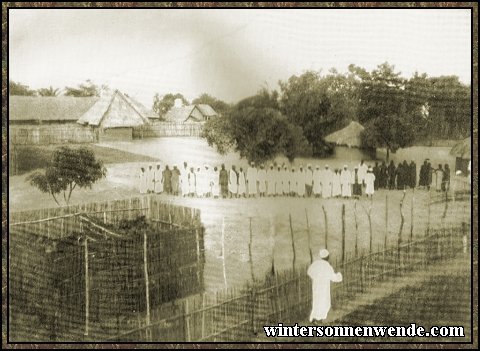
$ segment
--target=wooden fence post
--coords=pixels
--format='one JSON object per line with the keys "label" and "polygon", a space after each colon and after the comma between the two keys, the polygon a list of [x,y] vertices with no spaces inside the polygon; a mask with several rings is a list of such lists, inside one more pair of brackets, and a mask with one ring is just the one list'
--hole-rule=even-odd
{"label": "wooden fence post", "polygon": [[[225,255],[225,219],[223,216],[222,221],[222,263],[223,269],[224,285],[226,289],[227,287],[226,268]],[[250,249],[250,244],[249,246],[249,251]]]}
{"label": "wooden fence post", "polygon": [[149,286],[149,282],[148,265],[147,244],[147,234],[145,230],[144,232],[143,249],[144,269],[145,287],[146,309],[146,326],[150,325],[150,305]]}
{"label": "wooden fence post", "polygon": [[345,262],[345,204],[342,204],[342,255],[341,253],[342,260],[342,264],[346,263]]}
{"label": "wooden fence post", "polygon": [[88,240],[86,236],[85,235],[84,244],[84,248],[85,280],[85,328],[84,335],[88,337],[89,331],[89,307],[90,303],[89,288],[89,268],[88,247]]}
{"label": "wooden fence post", "polygon": [[308,213],[307,208],[305,208],[306,222],[307,226],[308,242],[309,251],[310,257],[310,263],[314,262],[313,261],[313,255],[311,245],[311,233],[309,224]]}
{"label": "wooden fence post", "polygon": [[270,218],[270,227],[273,244],[272,250],[272,254],[271,271],[272,275],[275,275],[275,254],[276,234],[276,226],[275,224],[276,222],[272,216]]}
{"label": "wooden fence post", "polygon": [[412,192],[411,209],[411,218],[410,235],[410,241],[413,241],[414,222],[414,207],[415,193],[415,189],[414,187]]}
{"label": "wooden fence post", "polygon": [[359,257],[358,256],[358,229],[357,212],[357,200],[355,200],[354,203],[354,211],[355,229],[355,258]]}
{"label": "wooden fence post", "polygon": [[325,249],[328,249],[328,220],[326,211],[324,206],[322,204],[322,209],[324,214],[325,228]]}
{"label": "wooden fence post", "polygon": [[253,234],[252,229],[252,219],[253,218],[249,217],[249,232],[250,232],[248,249],[249,251],[249,259],[251,275],[252,282],[253,284],[255,280],[253,264],[252,249]]}
{"label": "wooden fence post", "polygon": [[388,228],[388,193],[385,198],[386,198],[385,207],[385,231],[384,246],[384,250],[386,250],[387,246]]}
{"label": "wooden fence post", "polygon": [[185,309],[184,307],[185,313],[186,332],[186,341],[189,342],[191,341],[191,336],[189,318],[190,320],[189,314],[189,310],[188,297],[185,301]]}
{"label": "wooden fence post", "polygon": [[291,235],[292,245],[293,257],[292,264],[293,270],[295,270],[296,256],[295,244],[293,228],[292,223],[291,214],[289,214],[290,231]]}

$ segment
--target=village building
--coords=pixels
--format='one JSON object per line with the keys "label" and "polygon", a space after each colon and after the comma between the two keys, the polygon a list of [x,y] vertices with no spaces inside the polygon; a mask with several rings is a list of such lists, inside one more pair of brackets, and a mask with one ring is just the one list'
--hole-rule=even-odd
{"label": "village building", "polygon": [[361,138],[361,134],[365,128],[361,124],[355,121],[351,121],[346,127],[330,134],[325,137],[325,141],[331,143],[335,144],[334,150],[335,158],[350,160],[370,160],[375,159],[375,150],[362,148]]}
{"label": "village building", "polygon": [[180,123],[197,122],[205,122],[213,117],[218,116],[218,114],[210,105],[206,104],[194,104],[196,105],[180,106],[174,106],[166,113],[165,118],[166,122]]}
{"label": "village building", "polygon": [[133,128],[149,125],[155,117],[155,114],[133,99],[117,90],[111,92],[104,93],[96,103],[78,119],[77,123],[82,125],[91,127],[96,133],[99,141],[126,140],[132,140]]}

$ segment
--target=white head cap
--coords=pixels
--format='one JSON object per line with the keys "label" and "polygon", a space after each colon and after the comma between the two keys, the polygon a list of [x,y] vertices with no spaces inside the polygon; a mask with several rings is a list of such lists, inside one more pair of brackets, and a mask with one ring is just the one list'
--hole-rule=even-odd
{"label": "white head cap", "polygon": [[461,170],[457,170],[456,173],[456,175],[458,175],[462,174]]}
{"label": "white head cap", "polygon": [[325,258],[329,256],[329,253],[327,249],[320,249],[319,254],[320,258],[324,259]]}

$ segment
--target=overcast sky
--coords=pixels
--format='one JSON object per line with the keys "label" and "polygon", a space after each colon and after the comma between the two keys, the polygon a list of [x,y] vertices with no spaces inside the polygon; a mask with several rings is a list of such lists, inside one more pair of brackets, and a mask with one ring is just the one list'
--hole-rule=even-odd
{"label": "overcast sky", "polygon": [[261,87],[277,88],[277,82],[309,69],[327,71],[333,66],[343,73],[352,62],[369,70],[386,60],[406,77],[410,77],[415,71],[426,72],[429,76],[456,75],[467,84],[471,78],[471,45],[470,12],[462,9],[409,10],[336,10],[332,9],[274,10],[183,10],[179,9],[147,10],[125,9],[112,10],[88,9],[83,10],[53,9],[9,9],[9,61],[10,79],[24,83],[33,88],[74,86],[89,78],[98,84],[107,84],[138,98],[150,108],[154,93],[182,93],[190,100],[205,92],[231,103],[256,93]]}

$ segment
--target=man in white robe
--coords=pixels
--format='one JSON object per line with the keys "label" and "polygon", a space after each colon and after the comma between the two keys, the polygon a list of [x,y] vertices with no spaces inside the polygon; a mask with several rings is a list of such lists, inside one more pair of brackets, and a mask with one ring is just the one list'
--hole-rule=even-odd
{"label": "man in white robe", "polygon": [[181,170],[180,179],[181,184],[180,184],[182,196],[185,197],[189,194],[189,172],[187,162],[183,162],[184,168]]}
{"label": "man in white robe", "polygon": [[351,197],[351,188],[352,180],[351,173],[348,169],[347,165],[344,165],[344,167],[340,174],[341,192],[341,193],[344,198],[347,198]]}
{"label": "man in white robe", "polygon": [[204,179],[204,173],[201,169],[201,167],[197,167],[197,170],[195,174],[196,178],[196,188],[195,186],[196,196],[199,197],[203,197],[204,191],[204,185],[203,187],[204,182],[203,177]]}
{"label": "man in white robe", "polygon": [[283,195],[287,196],[290,195],[290,184],[289,186],[290,178],[290,173],[286,165],[284,165],[282,173],[282,181]]}
{"label": "man in white robe", "polygon": [[157,164],[157,167],[154,172],[154,192],[158,194],[163,192],[163,184],[162,179],[163,175],[163,171],[160,166],[160,164]]}
{"label": "man in white robe", "polygon": [[358,171],[359,183],[361,183],[364,187],[365,185],[365,178],[368,170],[368,166],[364,163],[364,160],[361,160],[361,162],[358,167]]}
{"label": "man in white robe", "polygon": [[308,163],[307,168],[305,171],[305,190],[307,198],[312,196],[313,184],[313,172],[311,164],[309,164]]}
{"label": "man in white robe", "polygon": [[322,193],[322,185],[321,187],[322,179],[322,171],[321,171],[319,166],[317,165],[316,164],[315,171],[313,171],[312,180],[313,186],[312,190],[315,197],[319,197]]}
{"label": "man in white robe", "polygon": [[297,173],[297,192],[298,196],[302,197],[306,196],[305,195],[306,177],[305,172],[303,168],[303,165],[300,165],[299,170]]}
{"label": "man in white robe", "polygon": [[260,168],[257,173],[258,189],[258,190],[260,197],[265,197],[266,191],[266,180],[267,182],[266,176],[267,178],[266,171],[263,165],[261,165]]}
{"label": "man in white robe", "polygon": [[313,262],[308,269],[307,273],[312,280],[312,310],[309,318],[310,322],[325,320],[331,307],[330,282],[341,282],[343,278],[341,273],[335,273],[333,268],[328,261],[329,252],[325,249],[321,249],[319,254],[320,259]]}
{"label": "man in white robe", "polygon": [[275,173],[275,183],[276,195],[278,196],[283,194],[283,173],[282,169],[280,165],[278,165],[277,170]]}
{"label": "man in white robe", "polygon": [[194,169],[194,167],[191,167],[189,172],[188,175],[188,192],[189,196],[194,196],[196,192],[196,175]]}
{"label": "man in white robe", "polygon": [[258,171],[255,167],[255,163],[251,162],[250,168],[249,166],[246,173],[246,178],[248,190],[248,197],[254,196],[255,197],[257,193],[257,175]]}
{"label": "man in white robe", "polygon": [[238,186],[237,193],[239,197],[245,197],[246,193],[246,185],[245,174],[242,167],[239,168],[238,177]]}
{"label": "man in white robe", "polygon": [[148,189],[147,188],[147,178],[146,173],[144,167],[141,167],[141,170],[139,176],[139,192],[142,194],[146,194]]}
{"label": "man in white robe", "polygon": [[371,167],[369,167],[366,175],[365,176],[365,181],[366,185],[365,194],[368,196],[372,197],[374,193],[374,188],[375,176],[373,172],[373,168]]}
{"label": "man in white robe", "polygon": [[215,166],[212,171],[211,175],[212,189],[212,196],[215,198],[219,198],[220,196],[220,190],[219,175],[219,171],[217,167]]}
{"label": "man in white robe", "polygon": [[270,164],[270,166],[266,173],[267,191],[268,196],[274,196],[276,192],[275,188],[276,178],[276,172],[273,164]]}
{"label": "man in white robe", "polygon": [[334,173],[330,170],[329,165],[326,165],[324,170],[322,171],[321,176],[322,197],[323,198],[329,198],[332,196],[332,192],[333,182]]}
{"label": "man in white robe", "polygon": [[292,167],[291,170],[289,179],[290,193],[291,196],[297,196],[297,175],[295,167]]}
{"label": "man in white robe", "polygon": [[233,164],[232,167],[229,173],[229,180],[228,187],[230,195],[230,198],[235,197],[237,197],[238,185],[237,173],[236,172],[235,167]]}
{"label": "man in white robe", "polygon": [[153,165],[150,164],[148,169],[146,173],[147,179],[147,192],[149,193],[153,193],[154,191],[154,172]]}

